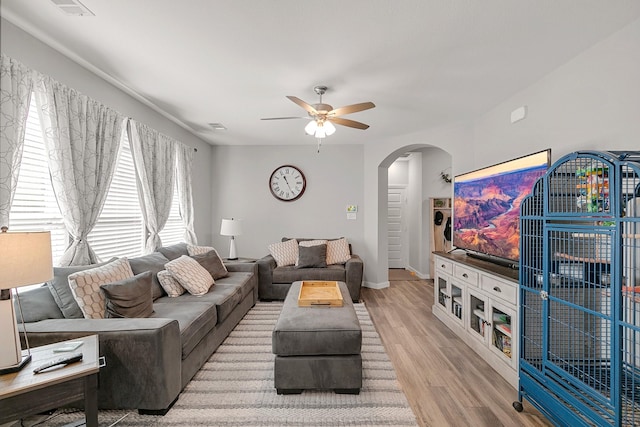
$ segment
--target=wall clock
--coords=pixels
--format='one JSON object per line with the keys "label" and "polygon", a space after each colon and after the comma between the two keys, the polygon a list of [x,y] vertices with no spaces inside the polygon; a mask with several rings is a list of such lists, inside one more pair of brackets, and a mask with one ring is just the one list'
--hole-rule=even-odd
{"label": "wall clock", "polygon": [[283,201],[292,201],[296,200],[302,196],[306,188],[306,180],[304,175],[301,170],[294,166],[290,165],[282,165],[275,169],[271,175],[269,181],[269,188],[274,197]]}

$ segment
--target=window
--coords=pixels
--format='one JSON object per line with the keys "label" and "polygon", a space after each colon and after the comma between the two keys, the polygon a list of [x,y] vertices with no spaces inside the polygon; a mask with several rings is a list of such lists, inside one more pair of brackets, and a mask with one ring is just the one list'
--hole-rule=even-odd
{"label": "window", "polygon": [[112,257],[133,257],[141,255],[144,246],[143,225],[143,219],[137,192],[135,169],[126,130],[123,131],[116,168],[100,217],[88,237],[89,242],[96,254],[103,260],[107,260]]}
{"label": "window", "polygon": [[50,231],[52,242],[52,255],[54,265],[58,265],[58,261],[63,254],[68,245],[68,235],[52,188],[46,156],[40,121],[33,94],[27,119],[25,140],[22,159],[18,177],[17,186],[10,212],[10,231]]}
{"label": "window", "polygon": [[[16,190],[10,213],[10,231],[51,231],[53,264],[56,265],[70,243],[51,183],[41,125],[34,97],[32,96],[26,127],[25,141]],[[123,129],[116,168],[101,214],[94,228],[88,236],[88,241],[95,252],[103,261],[115,256],[120,257],[133,257],[142,255],[144,245],[144,234],[143,219],[138,197],[134,164],[126,131]],[[160,235],[164,246],[184,241],[184,228],[180,215],[176,184],[174,184],[172,207],[168,221]]]}

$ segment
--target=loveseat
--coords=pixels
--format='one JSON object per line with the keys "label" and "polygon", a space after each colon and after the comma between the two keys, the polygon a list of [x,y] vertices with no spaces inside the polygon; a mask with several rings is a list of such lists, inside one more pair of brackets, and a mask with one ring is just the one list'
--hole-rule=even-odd
{"label": "loveseat", "polygon": [[[258,266],[259,286],[258,294],[260,300],[284,300],[293,282],[304,280],[341,281],[346,283],[353,302],[359,302],[363,275],[363,260],[357,255],[352,253],[351,245],[344,238],[334,239],[290,238],[283,237],[280,244],[269,245],[270,253],[257,261]],[[322,262],[322,252],[313,254],[300,265],[300,259],[304,257],[300,251],[308,251],[304,244],[310,244],[314,247],[322,246],[324,241],[324,246],[328,245],[325,254],[325,263]],[[332,254],[331,246],[338,246],[344,254]],[[331,262],[331,257],[337,257],[336,263]]]}
{"label": "loveseat", "polygon": [[161,248],[152,254],[128,260],[134,274],[153,274],[153,314],[145,318],[109,318],[93,319],[83,318],[69,290],[68,275],[90,266],[54,268],[54,279],[41,287],[21,293],[20,299],[25,319],[24,325],[20,325],[22,331],[26,329],[31,347],[77,338],[91,334],[99,334],[100,354],[106,363],[99,372],[99,409],[138,409],[140,413],[163,414],[170,408],[182,390],[254,304],[258,297],[257,265],[253,264],[226,265],[227,277],[215,279],[215,284],[202,296],[195,296],[188,292],[176,297],[168,297],[158,282],[158,274],[168,262],[189,254],[185,243]]}

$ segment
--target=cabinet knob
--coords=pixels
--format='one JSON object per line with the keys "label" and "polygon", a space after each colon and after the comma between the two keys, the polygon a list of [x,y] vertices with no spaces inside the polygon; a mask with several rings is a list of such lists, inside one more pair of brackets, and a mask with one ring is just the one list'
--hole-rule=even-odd
{"label": "cabinet knob", "polygon": [[463,273],[462,276],[462,277],[467,278],[468,278],[468,274],[467,273]]}
{"label": "cabinet knob", "polygon": [[443,264],[442,263],[441,268],[445,268],[445,265]]}
{"label": "cabinet knob", "polygon": [[495,292],[501,292],[501,290],[498,286],[494,286],[493,289]]}

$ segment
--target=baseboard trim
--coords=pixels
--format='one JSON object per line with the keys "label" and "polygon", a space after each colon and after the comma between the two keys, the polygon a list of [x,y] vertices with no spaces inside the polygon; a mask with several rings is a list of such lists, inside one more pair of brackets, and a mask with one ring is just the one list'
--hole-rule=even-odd
{"label": "baseboard trim", "polygon": [[431,279],[431,276],[428,274],[424,274],[420,272],[409,266],[409,267],[405,268],[409,271],[410,271],[415,274],[418,278],[422,280],[426,280]]}
{"label": "baseboard trim", "polygon": [[390,282],[388,281],[378,283],[366,282],[366,280],[363,284],[363,287],[365,287],[373,289],[382,289],[390,287]]}

